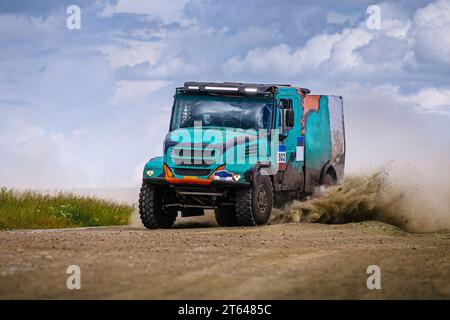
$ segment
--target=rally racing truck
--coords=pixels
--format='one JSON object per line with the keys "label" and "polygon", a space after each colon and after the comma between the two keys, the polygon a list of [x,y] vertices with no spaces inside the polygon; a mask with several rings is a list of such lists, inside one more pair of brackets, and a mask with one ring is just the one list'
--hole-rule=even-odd
{"label": "rally racing truck", "polygon": [[319,185],[334,185],[343,177],[345,158],[345,144],[343,102],[342,96],[322,95],[312,95],[308,89],[282,84],[187,82],[181,87],[177,88],[174,97],[169,130],[163,144],[163,155],[151,159],[145,164],[139,202],[140,217],[146,228],[171,228],[179,214],[184,217],[203,215],[205,210],[213,210],[218,224],[225,227],[262,225],[268,222],[273,207],[279,207],[290,201],[310,195]]}

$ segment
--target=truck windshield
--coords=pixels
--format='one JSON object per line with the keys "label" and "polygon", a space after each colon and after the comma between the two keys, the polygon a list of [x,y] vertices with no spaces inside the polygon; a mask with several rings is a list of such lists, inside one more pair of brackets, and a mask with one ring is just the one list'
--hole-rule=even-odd
{"label": "truck windshield", "polygon": [[270,129],[272,116],[273,101],[269,98],[251,98],[235,97],[213,96],[177,96],[175,102],[171,124],[171,130],[182,128],[194,127],[194,122],[200,123],[205,127],[223,127],[247,129]]}

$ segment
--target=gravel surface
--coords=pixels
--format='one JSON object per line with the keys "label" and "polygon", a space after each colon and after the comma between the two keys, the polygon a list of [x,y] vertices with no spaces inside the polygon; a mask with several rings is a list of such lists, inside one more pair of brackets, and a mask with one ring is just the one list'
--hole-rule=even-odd
{"label": "gravel surface", "polygon": [[[73,298],[104,299],[311,299],[324,298],[328,299],[431,298],[450,298],[450,232],[419,234],[406,233],[390,225],[378,222],[369,222],[334,225],[299,223],[245,228],[219,228],[207,221],[179,224],[172,230],[147,230],[139,226],[87,228],[76,229],[0,231],[0,299],[30,298],[47,299],[69,299]],[[78,265],[81,269],[81,290],[68,290],[66,286],[67,275],[66,270],[69,265]],[[381,290],[369,290],[365,284],[368,276],[366,272],[368,265],[378,265],[381,269]]]}

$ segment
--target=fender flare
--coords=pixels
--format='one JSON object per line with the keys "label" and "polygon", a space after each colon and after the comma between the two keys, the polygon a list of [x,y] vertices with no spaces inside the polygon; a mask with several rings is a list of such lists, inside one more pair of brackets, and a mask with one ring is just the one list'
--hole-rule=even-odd
{"label": "fender flare", "polygon": [[163,157],[161,156],[157,156],[152,158],[144,165],[143,176],[143,178],[147,178],[146,175],[146,170],[151,169],[155,171],[155,175],[151,178],[156,178],[156,177],[160,178],[163,177],[164,170],[163,169]]}
{"label": "fender flare", "polygon": [[[261,168],[265,167],[269,167],[271,166],[270,163],[258,163],[254,165],[245,172],[244,175],[247,180],[250,180],[251,178],[251,182],[252,188],[256,188],[256,178]],[[269,176],[272,181],[273,179],[273,177],[271,176]],[[272,182],[273,185],[273,180]]]}
{"label": "fender flare", "polygon": [[321,183],[326,174],[329,173],[331,174],[335,181],[336,183],[337,181],[337,176],[336,171],[334,167],[329,160],[322,168],[321,172],[320,177],[319,183]]}

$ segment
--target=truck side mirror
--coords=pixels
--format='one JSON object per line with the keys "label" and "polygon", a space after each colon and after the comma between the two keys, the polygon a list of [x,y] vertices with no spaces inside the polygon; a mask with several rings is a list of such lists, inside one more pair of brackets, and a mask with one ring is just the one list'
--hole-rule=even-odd
{"label": "truck side mirror", "polygon": [[285,119],[285,124],[287,128],[291,128],[294,127],[294,110],[290,109],[288,109],[286,110]]}

